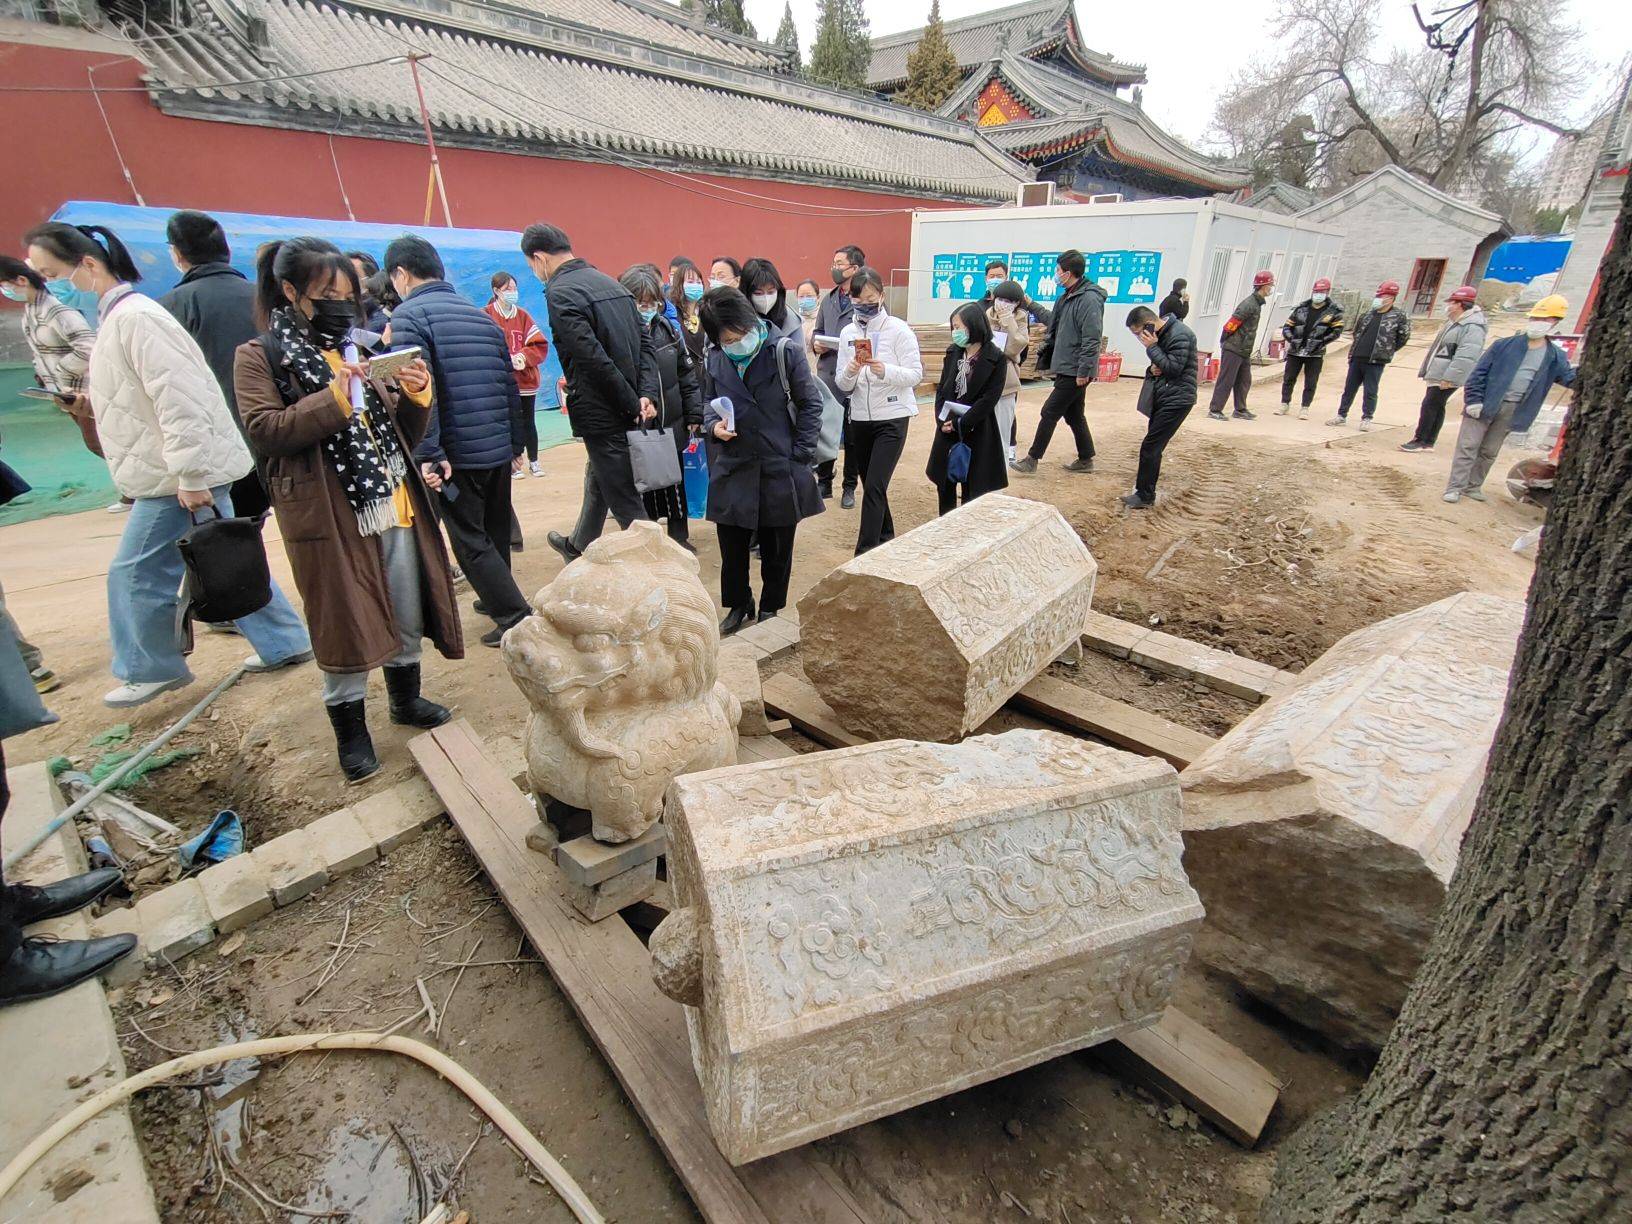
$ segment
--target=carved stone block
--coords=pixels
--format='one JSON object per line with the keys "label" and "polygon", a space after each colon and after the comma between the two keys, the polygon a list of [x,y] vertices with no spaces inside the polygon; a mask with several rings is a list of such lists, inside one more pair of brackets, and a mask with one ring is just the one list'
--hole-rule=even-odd
{"label": "carved stone block", "polygon": [[1393,1023],[1431,935],[1486,768],[1486,758],[1503,705],[1524,605],[1495,596],[1463,593],[1350,634],[1183,771],[1185,866],[1209,913],[1196,945],[1200,956],[1276,1009],[1352,1048],[1380,1048]]}
{"label": "carved stone block", "polygon": [[992,493],[836,568],[800,601],[802,661],[807,677],[847,727],[866,736],[952,741],[976,729],[1082,635],[1098,567],[1084,544],[1053,505]]}
{"label": "carved stone block", "polygon": [[739,736],[764,736],[772,733],[765,710],[759,666],[759,657],[750,647],[728,639],[722,643],[719,658],[719,679],[738,700],[741,706],[741,715],[738,726]]}
{"label": "carved stone block", "polygon": [[659,818],[665,786],[678,774],[732,764],[735,760],[740,703],[717,680],[719,637],[712,600],[701,584],[696,557],[669,540],[659,524],[638,521],[625,531],[601,537],[534,597],[535,613],[504,635],[503,653],[507,667],[532,708],[525,736],[529,776],[533,790],[591,813],[594,837],[620,843],[639,836]]}
{"label": "carved stone block", "polygon": [[1154,1022],[1163,1011],[1203,911],[1182,872],[1177,779],[1169,764],[1045,731],[1018,730],[952,745],[894,741],[684,776],[670,788],[665,811],[677,908],[652,936],[655,980],[684,1004],[711,1130],[730,1162],[748,1162]]}

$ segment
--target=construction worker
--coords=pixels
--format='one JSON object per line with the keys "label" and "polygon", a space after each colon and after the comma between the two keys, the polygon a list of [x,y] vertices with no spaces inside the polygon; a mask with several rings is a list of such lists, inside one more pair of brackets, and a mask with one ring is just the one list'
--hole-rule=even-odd
{"label": "construction worker", "polygon": [[1409,341],[1411,334],[1410,319],[1396,304],[1400,288],[1397,281],[1389,280],[1378,285],[1371,307],[1356,323],[1349,355],[1349,367],[1337,414],[1326,423],[1335,427],[1344,426],[1356,393],[1363,389],[1361,431],[1369,430],[1377,408],[1380,379],[1383,371],[1398,350]]}
{"label": "construction worker", "polygon": [[1232,392],[1234,396],[1234,418],[1251,421],[1256,416],[1246,408],[1251,384],[1251,360],[1258,331],[1263,304],[1271,294],[1275,282],[1273,273],[1265,269],[1254,274],[1253,292],[1238,305],[1223,327],[1221,341],[1221,365],[1210,403],[1209,419],[1222,421],[1227,419],[1222,409]]}
{"label": "construction worker", "polygon": [[1287,346],[1279,415],[1288,415],[1299,373],[1303,374],[1304,382],[1299,419],[1307,419],[1309,408],[1315,395],[1326,349],[1331,341],[1342,334],[1342,308],[1330,299],[1331,281],[1323,276],[1314,282],[1310,297],[1294,308],[1281,331]]}
{"label": "construction worker", "polygon": [[1418,424],[1413,438],[1399,448],[1407,452],[1432,450],[1443,425],[1447,403],[1456,388],[1465,384],[1485,346],[1488,328],[1486,316],[1476,303],[1477,290],[1468,284],[1451,291],[1447,305],[1447,320],[1429,347],[1418,374],[1428,383],[1420,409]]}
{"label": "construction worker", "polygon": [[1541,298],[1530,311],[1524,331],[1491,344],[1481,356],[1464,384],[1463,417],[1443,500],[1453,504],[1465,498],[1484,502],[1482,486],[1509,433],[1528,431],[1551,385],[1573,386],[1577,377],[1563,349],[1547,339],[1568,313],[1567,299],[1556,294]]}

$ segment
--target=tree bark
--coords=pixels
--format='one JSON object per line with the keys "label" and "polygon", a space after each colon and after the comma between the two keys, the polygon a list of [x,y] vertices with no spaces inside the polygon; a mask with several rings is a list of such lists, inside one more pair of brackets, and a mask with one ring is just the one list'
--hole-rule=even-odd
{"label": "tree bark", "polygon": [[1263,1218],[1271,1222],[1498,1220],[1610,1221],[1632,1219],[1632,560],[1632,194],[1628,185],[1615,242],[1602,267],[1600,296],[1506,706],[1475,812],[1429,952],[1371,1077],[1356,1097],[1295,1135],[1283,1153]]}

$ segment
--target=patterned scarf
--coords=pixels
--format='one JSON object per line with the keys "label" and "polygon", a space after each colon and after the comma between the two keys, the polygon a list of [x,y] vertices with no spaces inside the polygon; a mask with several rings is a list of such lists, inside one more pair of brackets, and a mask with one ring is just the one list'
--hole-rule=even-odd
{"label": "patterned scarf", "polygon": [[[398,523],[392,492],[406,479],[407,463],[388,412],[370,380],[364,380],[364,411],[353,411],[343,428],[321,441],[322,450],[336,473],[364,536],[380,535]],[[327,391],[335,376],[327,360],[288,306],[274,311],[269,326],[283,349],[285,364],[298,388],[307,395]],[[370,421],[382,423],[380,429],[371,427]]]}

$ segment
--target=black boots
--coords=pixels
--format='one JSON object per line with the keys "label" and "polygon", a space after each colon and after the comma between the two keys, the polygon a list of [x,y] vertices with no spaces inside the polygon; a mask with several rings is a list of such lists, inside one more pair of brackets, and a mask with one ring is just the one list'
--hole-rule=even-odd
{"label": "black boots", "polygon": [[120,882],[122,875],[117,869],[105,868],[78,875],[44,886],[17,885],[13,887],[13,920],[19,927],[72,913],[96,900]]}
{"label": "black boots", "polygon": [[723,638],[733,635],[746,625],[752,624],[755,620],[755,607],[751,604],[746,607],[731,609],[720,625],[720,633]]}
{"label": "black boots", "polygon": [[367,727],[365,715],[365,701],[359,700],[325,706],[336,736],[339,761],[348,783],[358,783],[379,771],[380,767]]}
{"label": "black boots", "polygon": [[428,729],[443,725],[451,718],[451,712],[445,707],[420,696],[421,669],[418,663],[400,666],[388,666],[383,668],[389,700],[390,716],[392,723]]}
{"label": "black boots", "polygon": [[57,993],[98,974],[131,951],[138,944],[135,934],[124,933],[106,938],[61,941],[26,937],[0,968],[0,1006],[41,998]]}

